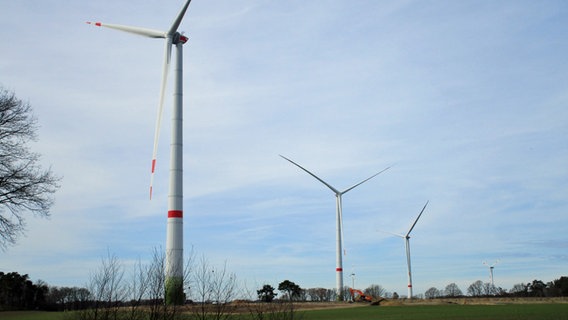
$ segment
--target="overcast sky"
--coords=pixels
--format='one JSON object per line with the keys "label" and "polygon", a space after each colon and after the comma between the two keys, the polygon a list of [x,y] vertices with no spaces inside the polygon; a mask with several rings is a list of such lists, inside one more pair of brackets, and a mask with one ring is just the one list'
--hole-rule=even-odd
{"label": "overcast sky", "polygon": [[[289,279],[304,288],[335,288],[335,197],[324,185],[278,156],[288,156],[338,189],[344,189],[389,166],[393,167],[343,196],[345,284],[362,289],[378,283],[391,292],[406,294],[406,261],[403,240],[378,230],[405,234],[428,199],[430,203],[411,234],[414,293],[456,282],[464,292],[474,280],[489,281],[489,271],[481,262],[501,261],[495,266],[495,284],[508,290],[515,284],[535,280],[552,281],[568,273],[568,5],[565,1],[345,1],[193,0],[180,27],[190,39],[184,47],[184,246],[220,266],[227,262],[227,269],[252,288]],[[171,86],[168,91],[152,202],[148,198],[150,163],[163,55],[163,42],[84,24],[90,20],[167,30],[184,1],[112,1],[0,0],[0,84],[31,104],[39,121],[39,141],[31,147],[43,155],[41,162],[63,178],[50,219],[28,217],[27,235],[0,255],[0,271],[17,271],[59,286],[82,286],[109,251],[128,265],[137,259],[148,260],[154,248],[165,248],[171,102]]]}

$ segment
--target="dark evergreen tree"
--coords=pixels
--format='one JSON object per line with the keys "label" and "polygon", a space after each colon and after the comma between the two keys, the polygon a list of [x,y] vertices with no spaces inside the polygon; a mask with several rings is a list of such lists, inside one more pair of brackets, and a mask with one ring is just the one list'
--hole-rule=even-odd
{"label": "dark evergreen tree", "polygon": [[257,290],[257,294],[260,301],[267,302],[272,302],[276,296],[278,294],[274,292],[275,288],[268,284],[266,284],[259,290]]}

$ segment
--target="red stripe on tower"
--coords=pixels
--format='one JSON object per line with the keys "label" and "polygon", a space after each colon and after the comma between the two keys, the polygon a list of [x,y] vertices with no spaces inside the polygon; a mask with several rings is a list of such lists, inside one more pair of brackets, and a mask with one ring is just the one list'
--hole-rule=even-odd
{"label": "red stripe on tower", "polygon": [[168,218],[183,218],[183,212],[180,210],[172,210],[168,211]]}
{"label": "red stripe on tower", "polygon": [[152,162],[151,169],[151,173],[154,173],[156,164],[156,159],[153,159]]}
{"label": "red stripe on tower", "polygon": [[343,271],[343,269],[341,268],[336,268],[336,271],[340,272],[338,271]]}

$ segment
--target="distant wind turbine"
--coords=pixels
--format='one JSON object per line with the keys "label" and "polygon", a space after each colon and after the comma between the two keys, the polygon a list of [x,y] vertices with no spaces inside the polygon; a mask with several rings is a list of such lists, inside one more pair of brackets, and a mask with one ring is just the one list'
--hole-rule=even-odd
{"label": "distant wind turbine", "polygon": [[343,278],[342,255],[341,256],[343,241],[342,239],[343,235],[342,210],[342,195],[376,176],[390,168],[390,166],[364,180],[342,191],[338,190],[314,174],[293,161],[281,155],[280,156],[284,159],[290,162],[304,171],[322,183],[335,193],[336,199],[336,288],[339,296],[339,300],[343,300]]}
{"label": "distant wind turbine", "polygon": [[183,93],[183,56],[182,47],[189,39],[178,32],[178,28],[186,12],[191,0],[187,0],[170,27],[167,31],[162,31],[145,28],[95,22],[86,22],[96,26],[105,27],[152,38],[160,38],[165,39],[165,56],[162,71],[161,87],[157,113],[151,169],[150,194],[151,199],[154,174],[155,170],[165,91],[166,87],[171,58],[172,45],[176,46],[176,55],[174,75],[175,79],[173,105],[170,171],[170,180],[168,200],[168,220],[167,224],[165,274],[166,286],[166,303],[179,304],[184,302],[183,285],[183,173],[182,133],[183,129],[182,125],[183,105],[182,97]]}
{"label": "distant wind turbine", "polygon": [[412,299],[413,295],[412,281],[411,266],[410,243],[409,241],[410,239],[410,234],[413,229],[424,211],[429,202],[428,200],[408,231],[405,235],[388,232],[385,232],[402,238],[405,240],[405,246],[407,262],[408,278],[408,298]]}
{"label": "distant wind turbine", "polygon": [[499,260],[496,260],[493,264],[489,265],[486,261],[483,261],[483,264],[487,266],[489,268],[490,276],[490,282],[493,289],[494,286],[494,282],[493,271],[494,267],[498,262],[499,264]]}

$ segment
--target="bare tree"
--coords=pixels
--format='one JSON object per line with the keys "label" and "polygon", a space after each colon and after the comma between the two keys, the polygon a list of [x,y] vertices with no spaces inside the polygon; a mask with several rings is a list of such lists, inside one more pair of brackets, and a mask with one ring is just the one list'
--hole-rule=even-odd
{"label": "bare tree", "polygon": [[93,303],[93,308],[84,310],[79,313],[80,320],[117,319],[119,314],[120,308],[123,304],[127,295],[127,288],[124,279],[124,268],[116,256],[109,253],[107,258],[102,259],[102,263],[98,270],[91,275],[88,289],[91,295],[91,299]]}
{"label": "bare tree", "polygon": [[509,292],[514,295],[517,296],[527,296],[528,294],[528,288],[525,284],[521,283],[518,283],[513,286],[513,287]]}
{"label": "bare tree", "polygon": [[482,295],[483,293],[484,285],[482,281],[481,280],[477,280],[468,287],[467,291],[470,296],[477,297]]}
{"label": "bare tree", "polygon": [[206,258],[202,257],[196,267],[191,279],[191,290],[193,301],[199,303],[197,307],[192,308],[195,318],[204,320],[207,319],[228,319],[234,306],[229,303],[236,297],[237,291],[236,276],[228,271],[226,264],[221,268],[216,268],[210,264]]}
{"label": "bare tree", "polygon": [[[165,254],[163,250],[154,249],[150,262],[146,265],[139,262],[135,264],[129,277],[125,276],[124,268],[116,256],[109,254],[107,258],[103,259],[100,267],[91,276],[89,286],[90,297],[92,308],[79,312],[79,318],[83,320],[114,319],[134,320],[140,319],[159,320],[163,319],[172,320],[183,318],[182,312],[183,306],[165,304]],[[189,290],[189,276],[192,269],[193,257],[192,253],[186,260],[183,278],[184,288]]]}
{"label": "bare tree", "polygon": [[318,302],[330,301],[329,289],[323,288],[319,287],[321,288],[311,288],[307,290],[307,293],[311,301]]}
{"label": "bare tree", "polygon": [[498,293],[498,289],[492,284],[488,282],[483,284],[483,294],[487,296],[494,295],[495,295]]}
{"label": "bare tree", "polygon": [[25,223],[24,212],[30,212],[37,216],[48,217],[50,209],[54,202],[53,195],[59,187],[58,183],[60,179],[53,174],[50,169],[43,170],[39,163],[40,155],[30,150],[28,143],[36,140],[37,119],[33,116],[30,104],[20,101],[16,96],[0,87],[0,249],[6,249],[7,246],[15,244],[18,237],[25,232]]}
{"label": "bare tree", "polygon": [[150,289],[149,282],[150,277],[147,266],[143,265],[140,260],[134,265],[128,285],[128,300],[129,310],[127,314],[126,319],[134,320],[139,319],[143,319],[146,312],[142,307],[146,296]]}
{"label": "bare tree", "polygon": [[153,252],[151,263],[145,268],[146,276],[146,280],[148,284],[148,289],[147,296],[149,304],[149,320],[155,320],[159,319],[161,314],[165,313],[166,309],[165,300],[165,254],[163,250],[159,250],[155,248]]}
{"label": "bare tree", "polygon": [[364,290],[364,292],[365,294],[376,298],[383,297],[385,296],[386,290],[385,288],[381,286],[376,284],[373,284]]}
{"label": "bare tree", "polygon": [[462,291],[461,290],[455,283],[451,283],[447,285],[444,291],[444,294],[448,297],[457,297],[462,295]]}
{"label": "bare tree", "polygon": [[[175,319],[179,317],[182,310],[182,306],[175,304],[167,304],[165,300],[166,286],[165,268],[166,254],[161,248],[156,248],[154,250],[150,264],[144,269],[146,273],[147,289],[147,296],[149,304],[149,312],[148,316],[150,320],[167,319]],[[185,263],[183,277],[183,287],[185,291],[190,291],[190,276],[193,270],[193,251],[191,251],[189,255],[185,259]]]}
{"label": "bare tree", "polygon": [[441,296],[441,294],[440,290],[434,287],[432,287],[427,290],[426,290],[425,294],[425,298],[428,299],[433,299]]}

